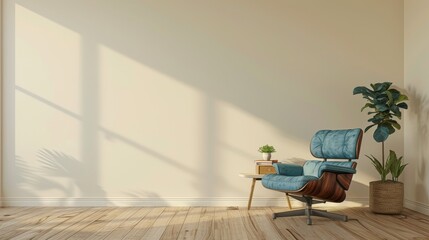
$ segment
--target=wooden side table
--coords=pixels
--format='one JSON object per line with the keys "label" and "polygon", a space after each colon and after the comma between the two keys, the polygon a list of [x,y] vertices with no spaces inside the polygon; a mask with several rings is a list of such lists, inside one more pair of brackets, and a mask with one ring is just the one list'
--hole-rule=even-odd
{"label": "wooden side table", "polygon": [[[251,178],[252,180],[251,188],[250,190],[250,194],[248,202],[248,210],[250,210],[252,201],[255,184],[257,180],[261,180],[262,178],[265,174],[244,173],[240,173],[239,176],[245,178]],[[290,201],[288,194],[289,193],[286,193],[286,197],[289,209],[292,209]]]}

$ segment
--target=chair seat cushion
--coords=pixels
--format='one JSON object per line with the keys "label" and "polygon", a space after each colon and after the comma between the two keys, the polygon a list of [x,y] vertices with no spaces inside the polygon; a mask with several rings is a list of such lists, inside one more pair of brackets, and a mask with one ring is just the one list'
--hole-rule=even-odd
{"label": "chair seat cushion", "polygon": [[305,175],[301,176],[287,176],[275,174],[267,174],[269,175],[265,175],[262,179],[262,183],[264,187],[274,190],[281,191],[296,191],[300,189],[306,184],[310,181],[320,179],[314,176]]}

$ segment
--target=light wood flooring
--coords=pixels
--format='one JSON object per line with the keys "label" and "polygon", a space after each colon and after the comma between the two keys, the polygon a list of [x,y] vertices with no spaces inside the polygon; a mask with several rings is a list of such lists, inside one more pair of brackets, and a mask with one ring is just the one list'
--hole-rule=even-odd
{"label": "light wood flooring", "polygon": [[334,211],[349,215],[349,222],[338,222],[314,216],[312,226],[306,225],[305,217],[279,218],[275,220],[270,219],[273,211],[286,210],[282,208],[252,208],[249,212],[246,208],[226,207],[193,207],[189,208],[165,207],[148,208],[134,207],[64,208],[38,208],[0,208],[0,239],[116,239],[224,239],[228,240],[263,239],[271,240],[280,239],[405,239],[429,239],[429,217],[410,210],[405,209],[402,215],[391,216],[385,215],[376,215],[369,212],[368,208],[351,208]]}

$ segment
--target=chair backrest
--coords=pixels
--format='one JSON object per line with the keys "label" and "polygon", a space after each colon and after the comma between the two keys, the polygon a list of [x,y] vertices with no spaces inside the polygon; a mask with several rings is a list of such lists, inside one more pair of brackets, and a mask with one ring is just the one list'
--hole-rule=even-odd
{"label": "chair backrest", "polygon": [[360,148],[363,132],[359,127],[355,129],[335,130],[321,130],[315,133],[311,141],[310,150],[313,156],[317,158],[330,159],[359,159]]}

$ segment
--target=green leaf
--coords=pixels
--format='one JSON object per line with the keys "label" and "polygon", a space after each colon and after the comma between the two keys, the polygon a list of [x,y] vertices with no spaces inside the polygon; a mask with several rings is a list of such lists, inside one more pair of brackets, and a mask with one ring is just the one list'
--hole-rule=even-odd
{"label": "green leaf", "polygon": [[380,104],[386,104],[388,100],[388,99],[387,95],[382,95],[377,97],[374,99],[374,101],[375,105]]}
{"label": "green leaf", "polygon": [[394,101],[392,93],[389,91],[385,91],[385,92],[388,97],[388,105],[391,106],[392,105]]}
{"label": "green leaf", "polygon": [[389,89],[392,84],[392,82],[384,82],[383,85],[383,89],[381,90],[385,91]]}
{"label": "green leaf", "polygon": [[388,138],[389,134],[389,128],[385,126],[381,125],[378,125],[377,129],[374,132],[373,137],[376,142],[383,142]]}
{"label": "green leaf", "polygon": [[388,91],[391,93],[394,100],[395,101],[398,99],[401,94],[398,90],[394,89],[389,89]]}
{"label": "green leaf", "polygon": [[395,100],[395,104],[408,100],[409,100],[407,96],[403,94],[402,94]]}
{"label": "green leaf", "polygon": [[387,90],[392,84],[391,82],[384,82],[382,83],[378,83],[374,84],[374,91],[381,92],[383,92]]}
{"label": "green leaf", "polygon": [[375,106],[376,110],[381,112],[389,110],[389,106],[385,104],[378,104],[376,105]]}
{"label": "green leaf", "polygon": [[372,155],[371,156],[366,155],[371,161],[373,165],[376,169],[377,171],[380,175],[382,181],[384,181],[385,180],[387,175],[390,171],[388,164],[385,164],[387,165],[383,167],[383,166],[379,160]]}
{"label": "green leaf", "polygon": [[395,152],[391,150],[390,151],[388,158],[388,161],[391,174],[394,181],[397,181],[398,178],[402,173],[407,164],[403,164],[402,160],[403,158],[403,156],[402,156],[398,158]]}
{"label": "green leaf", "polygon": [[360,87],[355,87],[353,91],[353,95],[359,94],[363,94],[364,96],[368,96],[370,92],[372,92],[371,90],[366,87],[362,86],[358,86]]}
{"label": "green leaf", "polygon": [[388,113],[382,112],[378,112],[374,117],[374,118],[378,119],[382,119],[381,120],[385,118]]}
{"label": "green leaf", "polygon": [[368,119],[368,122],[371,122],[375,124],[380,124],[382,121],[382,119],[380,119],[373,117],[375,118],[372,118]]}
{"label": "green leaf", "polygon": [[376,107],[373,105],[375,104],[367,103],[361,108],[361,113],[365,108],[369,107],[372,108]]}
{"label": "green leaf", "polygon": [[409,163],[402,165],[399,169],[397,173],[398,173],[397,176],[399,177],[402,173],[405,168],[408,164]]}
{"label": "green leaf", "polygon": [[[399,118],[400,120],[402,115],[401,112],[398,110],[396,113],[395,111],[393,115]],[[398,107],[398,109],[399,109],[399,108]]]}
{"label": "green leaf", "polygon": [[391,111],[396,114],[401,112],[400,111],[400,110],[398,106],[394,105],[393,104],[390,108]]}
{"label": "green leaf", "polygon": [[373,87],[374,91],[378,91],[382,90],[383,86],[383,83],[377,83],[373,85]]}
{"label": "green leaf", "polygon": [[364,99],[367,99],[371,104],[372,102],[373,104],[374,100],[367,96],[363,96]]}
{"label": "green leaf", "polygon": [[380,124],[383,120],[385,117],[385,113],[381,112],[378,112],[377,114],[372,117],[373,118],[368,119],[368,122],[372,122],[376,124]]}
{"label": "green leaf", "polygon": [[366,132],[371,128],[377,124],[373,124],[368,126],[367,126],[364,131],[365,132]]}
{"label": "green leaf", "polygon": [[365,156],[368,157],[371,161],[374,166],[380,175],[381,174],[383,173],[383,169],[382,165],[379,160],[375,158],[375,157],[371,155],[371,157],[367,155]]}
{"label": "green leaf", "polygon": [[395,159],[397,159],[397,157],[396,152],[395,152],[391,150],[389,150],[389,156]]}
{"label": "green leaf", "polygon": [[401,128],[400,124],[396,121],[394,120],[388,120],[387,122],[389,123],[394,127],[399,130],[401,129]]}
{"label": "green leaf", "polygon": [[383,123],[382,125],[387,127],[389,130],[389,135],[393,134],[395,132],[395,128],[389,123],[385,122],[387,123]]}
{"label": "green leaf", "polygon": [[408,107],[407,103],[403,102],[400,103],[396,105],[400,108],[407,109],[408,109]]}

